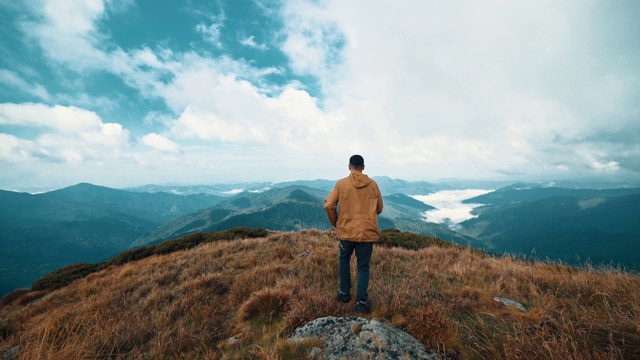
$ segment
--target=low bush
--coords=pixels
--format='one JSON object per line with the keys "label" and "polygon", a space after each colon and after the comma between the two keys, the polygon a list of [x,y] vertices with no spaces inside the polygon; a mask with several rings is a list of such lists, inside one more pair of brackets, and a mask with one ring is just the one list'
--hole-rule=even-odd
{"label": "low bush", "polygon": [[396,229],[386,229],[381,231],[380,232],[380,240],[376,243],[379,245],[391,247],[399,247],[412,250],[417,250],[431,246],[448,247],[455,247],[455,244],[441,240],[437,238],[427,236],[408,232],[403,232]]}
{"label": "low bush", "polygon": [[39,290],[46,290],[57,289],[65,286],[76,280],[83,278],[97,270],[99,266],[98,264],[81,263],[70,265],[54,271],[35,281],[32,286],[32,290],[38,291]]}

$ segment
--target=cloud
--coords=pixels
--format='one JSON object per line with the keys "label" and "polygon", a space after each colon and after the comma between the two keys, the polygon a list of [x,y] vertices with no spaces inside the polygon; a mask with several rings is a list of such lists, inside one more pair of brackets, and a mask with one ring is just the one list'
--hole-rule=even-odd
{"label": "cloud", "polygon": [[302,74],[311,74],[323,80],[340,60],[340,53],[345,41],[344,35],[329,14],[323,9],[310,2],[293,1],[284,3],[283,10],[283,15],[286,19],[284,32],[286,37],[281,47],[282,51],[287,54],[291,62],[292,69],[296,72]]}
{"label": "cloud", "polygon": [[0,82],[4,83],[5,85],[9,85],[16,89],[25,93],[36,97],[41,100],[47,101],[51,99],[51,96],[43,85],[39,84],[31,84],[17,73],[15,72],[4,69],[0,69]]}
{"label": "cloud", "polygon": [[242,45],[246,46],[263,51],[268,49],[268,46],[265,44],[258,44],[255,42],[255,38],[254,36],[250,36],[250,37],[242,39],[240,42]]}
{"label": "cloud", "polygon": [[[430,1],[414,2],[392,7],[383,2],[357,2],[330,1],[319,3],[290,3],[284,9],[287,37],[282,49],[291,59],[295,70],[319,77],[322,84],[324,110],[330,113],[339,111],[356,128],[366,129],[357,138],[369,138],[370,151],[390,163],[422,163],[447,176],[489,176],[506,172],[529,176],[552,174],[558,167],[586,174],[583,156],[575,150],[577,142],[592,152],[605,151],[611,159],[591,163],[590,170],[621,172],[620,152],[614,153],[609,145],[587,139],[601,136],[604,129],[639,128],[630,122],[640,114],[638,103],[639,70],[628,66],[612,66],[610,44],[622,35],[610,32],[617,17],[610,18],[594,32],[593,23],[600,20],[595,2],[524,2],[494,1],[480,5],[470,1],[447,3]],[[635,50],[628,47],[614,50],[626,54]],[[340,49],[340,56],[329,56],[331,49]],[[389,170],[407,171],[390,165]]]}
{"label": "cloud", "polygon": [[9,134],[0,133],[0,160],[12,163],[26,161],[38,156],[36,148],[31,141],[25,140]]}
{"label": "cloud", "polygon": [[68,107],[59,105],[53,106],[32,103],[20,104],[5,103],[0,105],[0,124],[40,127],[46,127],[54,129],[61,132],[73,132],[89,130],[99,127],[101,123],[99,116],[94,112],[89,111],[72,106]]}
{"label": "cloud", "polygon": [[96,27],[96,21],[104,15],[105,8],[103,0],[77,0],[59,1],[41,0],[27,3],[34,13],[41,16],[40,21],[29,20],[22,24],[23,30],[37,41],[40,46],[51,59],[61,62],[71,64],[77,69],[90,68],[98,66],[107,62],[104,52],[97,49],[94,45],[103,39]]}
{"label": "cloud", "polygon": [[202,34],[205,40],[219,48],[223,47],[220,39],[221,35],[221,29],[224,25],[225,17],[224,13],[220,13],[222,14],[216,16],[214,15],[211,16],[211,24],[199,23],[196,27],[196,31]]}
{"label": "cloud", "polygon": [[475,216],[471,214],[471,210],[483,204],[464,204],[462,201],[491,192],[489,190],[469,189],[467,190],[446,190],[427,195],[419,195],[411,196],[416,199],[436,208],[423,213],[426,221],[437,223],[448,223],[453,225],[458,224]]}
{"label": "cloud", "polygon": [[142,143],[147,146],[148,146],[157,150],[168,152],[175,153],[180,151],[180,146],[166,137],[155,133],[151,133],[142,137]]}
{"label": "cloud", "polygon": [[50,106],[42,104],[0,104],[0,125],[11,125],[36,129],[40,134],[33,140],[22,139],[4,134],[10,146],[4,149],[5,155],[11,157],[15,161],[33,158],[49,159],[55,162],[60,161],[77,165],[89,159],[108,159],[118,155],[122,149],[127,148],[130,144],[130,132],[117,123],[104,123],[96,113],[75,107],[55,106]]}
{"label": "cloud", "polygon": [[[36,15],[23,18],[22,27],[32,43],[41,46],[52,70],[76,72],[80,77],[109,74],[120,79],[140,102],[155,102],[147,116],[140,115],[141,125],[126,126],[101,120],[118,116],[116,100],[85,95],[50,94],[46,88],[11,70],[0,71],[0,80],[43,102],[75,105],[1,104],[0,124],[36,129],[40,136],[23,140],[14,136],[3,151],[12,156],[49,156],[56,161],[78,163],[102,156],[102,151],[110,146],[115,150],[106,156],[151,166],[157,162],[143,154],[152,147],[198,171],[240,173],[232,165],[241,162],[263,166],[265,175],[281,176],[284,158],[297,160],[296,175],[325,176],[318,159],[346,158],[353,152],[366,154],[371,169],[390,176],[411,179],[512,176],[516,177],[638,174],[640,149],[637,144],[640,110],[640,70],[636,67],[640,52],[629,34],[636,28],[637,6],[616,7],[599,1],[492,1],[481,4],[465,0],[457,2],[411,1],[392,6],[383,1],[289,1],[268,11],[280,10],[274,37],[259,45],[253,36],[242,38],[239,44],[275,54],[266,67],[258,67],[259,60],[233,58],[232,46],[239,46],[236,36],[228,44],[221,31],[251,34],[247,29],[225,28],[234,25],[223,13],[186,24],[200,39],[185,51],[167,47],[167,43],[152,43],[134,48],[117,45],[101,21],[133,5],[132,1],[43,0],[26,3]],[[215,56],[194,44],[204,39],[217,47]],[[139,131],[133,137],[141,141],[132,144],[130,131]],[[154,106],[159,99],[167,106]],[[286,61],[276,61],[283,53]]]}

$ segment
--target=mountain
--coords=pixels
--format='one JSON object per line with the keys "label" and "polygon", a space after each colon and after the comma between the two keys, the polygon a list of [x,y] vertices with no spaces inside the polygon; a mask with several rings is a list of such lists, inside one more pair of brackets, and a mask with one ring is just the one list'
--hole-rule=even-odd
{"label": "mountain", "polygon": [[252,192],[260,192],[271,188],[275,184],[271,182],[249,182],[245,183],[212,184],[208,185],[162,185],[152,184],[131,188],[122,189],[127,191],[143,193],[167,193],[177,195],[190,195],[207,194],[225,197],[233,196],[239,192],[245,191]]}
{"label": "mountain", "polygon": [[220,202],[223,198],[211,195],[194,195],[186,196],[162,193],[147,194],[124,191],[88,184],[79,184],[67,188],[37,195],[4,191],[0,191],[0,252],[2,259],[0,266],[0,296],[18,287],[27,287],[37,278],[50,271],[75,262],[93,262],[103,260],[125,249],[136,239],[147,234],[157,227],[182,215]]}
{"label": "mountain", "polygon": [[[283,183],[257,183],[191,186],[172,189],[185,194],[112,189],[84,183],[38,195],[0,191],[0,277],[0,294],[28,285],[42,274],[73,262],[99,261],[125,249],[138,247],[194,233],[223,230],[235,227],[251,227],[282,231],[297,231],[305,229],[328,230],[330,226],[322,209],[324,200],[336,181],[326,180],[306,180]],[[409,196],[458,186],[423,182],[412,182],[384,177],[375,177],[384,193],[385,207],[379,219],[379,229],[397,229],[438,238],[458,244],[495,251],[539,256],[579,264],[586,259],[598,263],[615,262],[633,269],[639,264],[633,255],[638,243],[636,194],[640,194],[640,188],[608,189],[569,189],[523,184],[515,184],[464,202],[488,204],[473,210],[477,217],[462,224],[457,233],[442,225],[425,222],[423,213],[434,208]],[[170,189],[163,186],[148,186],[147,190]]]}
{"label": "mountain", "polygon": [[395,220],[403,220],[420,222],[424,220],[423,212],[435,209],[435,208],[411,197],[400,193],[384,196],[383,197],[385,206],[384,213],[385,217]]}
{"label": "mountain", "polygon": [[[336,301],[338,250],[334,232],[305,231],[291,233],[271,232],[251,238],[206,233],[172,240],[152,248],[127,251],[96,269],[87,264],[77,264],[48,275],[45,280],[58,286],[11,292],[0,301],[0,358],[27,359],[123,358],[130,359],[310,359],[327,345],[321,340],[293,342],[287,340],[294,330],[318,318],[357,316],[353,301],[347,304]],[[387,231],[373,252],[369,296],[372,312],[367,318],[404,330],[443,359],[536,359],[545,357],[563,359],[638,359],[640,355],[639,310],[640,276],[612,271],[581,270],[563,266],[499,257],[414,234]],[[348,326],[344,341],[350,341],[364,329]],[[418,250],[406,249],[405,243],[422,243]],[[387,247],[388,237],[397,247]],[[382,342],[380,346],[396,346]]]}
{"label": "mountain", "polygon": [[92,208],[107,209],[128,215],[139,217],[160,224],[170,221],[180,216],[200,209],[207,208],[224,201],[224,197],[206,194],[179,195],[161,192],[151,193],[141,193],[115,189],[84,183],[38,195],[43,198],[60,200],[69,203],[90,205]]}
{"label": "mountain", "polygon": [[[156,244],[165,240],[196,232],[217,231],[241,226],[263,228],[280,231],[298,231],[304,229],[326,230],[331,228],[323,208],[324,200],[329,193],[300,185],[291,185],[283,188],[278,187],[259,193],[243,192],[214,207],[188,214],[157,228],[149,234],[138,239],[131,244],[131,248],[151,244]],[[395,228],[441,238],[445,240],[466,245],[474,240],[458,234],[438,224],[424,222],[421,213],[433,208],[404,194],[395,194],[385,197],[385,208],[379,219],[379,229]]]}
{"label": "mountain", "polygon": [[383,196],[391,194],[401,193],[407,195],[423,195],[431,193],[438,190],[438,187],[430,183],[422,181],[412,182],[398,179],[394,179],[384,176],[372,177],[378,184]]}
{"label": "mountain", "polygon": [[639,269],[638,255],[640,248],[640,194],[624,195],[612,197],[586,197],[595,194],[601,195],[622,194],[633,190],[619,190],[568,192],[578,196],[557,196],[531,201],[511,201],[517,198],[534,198],[543,193],[539,190],[522,197],[510,196],[508,201],[504,197],[495,202],[504,204],[480,207],[475,210],[477,217],[463,222],[460,233],[474,238],[482,242],[486,248],[492,251],[521,254],[542,259],[558,260],[578,265],[587,260],[594,264],[620,264],[630,269]]}
{"label": "mountain", "polygon": [[583,199],[588,198],[621,196],[640,193],[640,188],[597,189],[571,189],[556,187],[545,187],[531,186],[520,183],[504,187],[488,193],[463,201],[463,203],[471,203],[493,205],[502,205],[521,202],[529,202],[548,198],[556,196],[565,196]]}

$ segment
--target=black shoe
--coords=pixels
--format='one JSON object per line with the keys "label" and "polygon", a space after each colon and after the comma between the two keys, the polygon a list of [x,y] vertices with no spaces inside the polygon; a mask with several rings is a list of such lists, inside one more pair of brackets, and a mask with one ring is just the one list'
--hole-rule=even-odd
{"label": "black shoe", "polygon": [[350,294],[341,292],[339,290],[336,298],[336,300],[341,302],[346,303],[350,302],[351,298]]}
{"label": "black shoe", "polygon": [[369,305],[369,304],[366,303],[366,301],[357,301],[355,308],[355,311],[359,313],[368,314],[372,313],[371,312],[371,309]]}

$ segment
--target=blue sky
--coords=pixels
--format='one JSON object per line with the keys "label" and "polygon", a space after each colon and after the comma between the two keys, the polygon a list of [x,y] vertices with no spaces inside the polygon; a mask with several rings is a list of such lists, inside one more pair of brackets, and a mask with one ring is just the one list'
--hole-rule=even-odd
{"label": "blue sky", "polygon": [[39,0],[0,0],[0,188],[12,190],[49,189],[85,182],[114,187],[172,183],[189,184],[252,181],[281,181],[322,178],[335,179],[345,175],[348,156],[358,152],[366,158],[367,174],[412,180],[434,180],[438,178],[548,180],[584,177],[623,181],[640,179],[640,24],[640,1],[396,1],[297,1]]}

